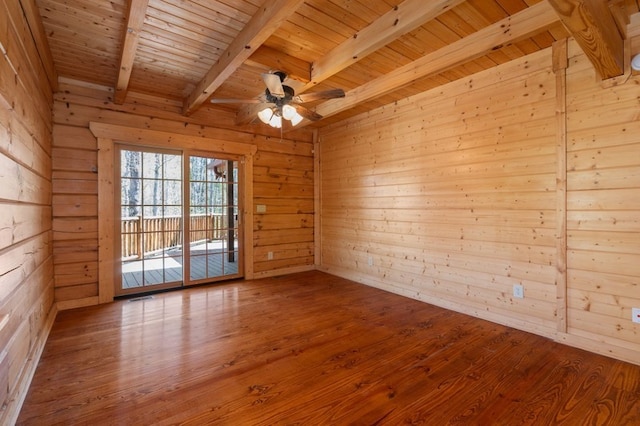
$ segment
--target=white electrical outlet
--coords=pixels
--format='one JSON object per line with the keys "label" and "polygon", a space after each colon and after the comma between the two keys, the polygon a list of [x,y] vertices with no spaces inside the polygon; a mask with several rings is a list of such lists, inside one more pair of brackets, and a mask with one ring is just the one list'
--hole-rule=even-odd
{"label": "white electrical outlet", "polygon": [[632,321],[635,323],[640,323],[640,308],[632,308]]}
{"label": "white electrical outlet", "polygon": [[267,259],[269,260],[273,260],[273,252],[271,251],[270,250],[267,254]]}
{"label": "white electrical outlet", "polygon": [[266,213],[266,205],[262,204],[258,204],[257,206],[256,204],[256,213]]}
{"label": "white electrical outlet", "polygon": [[374,263],[373,258],[372,256],[368,256],[368,266],[373,266]]}
{"label": "white electrical outlet", "polygon": [[516,298],[520,298],[520,299],[524,298],[524,289],[522,285],[518,284],[514,284],[513,289],[513,296]]}

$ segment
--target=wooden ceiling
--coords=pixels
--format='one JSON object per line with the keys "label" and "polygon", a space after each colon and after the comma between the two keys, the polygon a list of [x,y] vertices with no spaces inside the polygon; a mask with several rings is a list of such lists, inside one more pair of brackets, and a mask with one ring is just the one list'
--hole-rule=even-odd
{"label": "wooden ceiling", "polygon": [[598,74],[605,79],[622,73],[624,31],[630,15],[638,12],[638,0],[266,0],[36,0],[58,78],[78,80],[112,88],[114,103],[124,103],[131,92],[182,102],[184,115],[188,115],[204,106],[237,110],[238,123],[254,117],[250,107],[239,104],[211,106],[209,98],[254,98],[265,91],[260,73],[282,69],[289,74],[288,82],[298,93],[335,88],[344,88],[347,97],[306,105],[326,117],[313,125],[320,126],[378,107],[548,47],[556,40],[573,35],[591,59]]}

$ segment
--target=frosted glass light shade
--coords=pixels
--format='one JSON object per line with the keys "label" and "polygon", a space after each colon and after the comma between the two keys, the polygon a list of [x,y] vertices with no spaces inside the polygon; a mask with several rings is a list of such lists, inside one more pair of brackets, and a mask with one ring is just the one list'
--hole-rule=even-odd
{"label": "frosted glass light shade", "polygon": [[274,114],[271,108],[266,108],[258,112],[258,116],[262,122],[266,124],[270,124],[270,120],[271,121]]}
{"label": "frosted glass light shade", "polygon": [[273,127],[276,128],[281,128],[282,126],[282,117],[279,116],[274,114],[271,118],[270,122],[268,124]]}
{"label": "frosted glass light shade", "polygon": [[303,117],[296,111],[294,116],[291,118],[291,122],[293,126],[295,126],[300,123],[303,119]]}
{"label": "frosted glass light shade", "polygon": [[276,128],[282,128],[282,119],[290,120],[292,125],[294,126],[300,123],[303,119],[303,118],[292,105],[283,105],[280,112],[272,107],[268,107],[258,112],[258,116],[262,122]]}
{"label": "frosted glass light shade", "polygon": [[632,59],[631,64],[631,68],[635,71],[640,71],[640,54],[636,54]]}
{"label": "frosted glass light shade", "polygon": [[293,118],[297,113],[296,109],[292,106],[287,104],[283,106],[282,111],[282,117],[286,119],[287,120],[292,120]]}

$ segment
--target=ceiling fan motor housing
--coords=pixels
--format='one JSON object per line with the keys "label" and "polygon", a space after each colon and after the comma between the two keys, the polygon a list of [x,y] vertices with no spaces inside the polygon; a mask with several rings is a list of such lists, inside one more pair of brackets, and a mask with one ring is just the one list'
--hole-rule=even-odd
{"label": "ceiling fan motor housing", "polygon": [[283,85],[283,90],[285,94],[284,97],[277,97],[271,94],[268,88],[265,91],[266,98],[267,102],[273,103],[280,107],[291,102],[295,94],[294,89],[289,86]]}
{"label": "ceiling fan motor housing", "polygon": [[276,75],[280,78],[280,82],[283,83],[287,77],[287,75],[285,72],[281,71],[276,71],[272,73]]}

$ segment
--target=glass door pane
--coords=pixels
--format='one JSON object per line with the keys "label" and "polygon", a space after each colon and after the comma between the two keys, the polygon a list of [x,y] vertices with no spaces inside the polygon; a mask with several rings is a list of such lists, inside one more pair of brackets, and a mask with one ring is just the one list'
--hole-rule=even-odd
{"label": "glass door pane", "polygon": [[120,152],[120,172],[121,266],[122,274],[118,294],[146,291],[161,288],[180,286],[183,280],[183,257],[182,246],[183,242],[182,193],[182,154],[138,150],[122,148]]}
{"label": "glass door pane", "polygon": [[190,200],[189,215],[189,282],[194,283],[206,282],[222,277],[237,276],[241,270],[239,266],[241,260],[239,254],[238,201],[238,161],[199,156],[189,156],[189,196]]}

